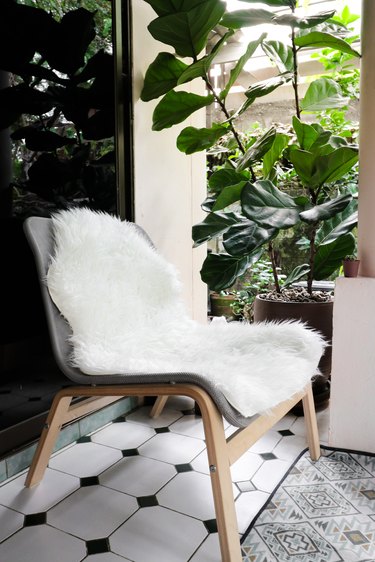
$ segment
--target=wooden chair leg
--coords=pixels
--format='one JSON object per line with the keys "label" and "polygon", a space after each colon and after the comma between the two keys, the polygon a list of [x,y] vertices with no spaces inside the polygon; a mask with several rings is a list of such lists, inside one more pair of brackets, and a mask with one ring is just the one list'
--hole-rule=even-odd
{"label": "wooden chair leg", "polygon": [[150,417],[153,418],[157,418],[161,414],[168,399],[168,396],[158,396],[150,412]]}
{"label": "wooden chair leg", "polygon": [[213,403],[206,400],[203,402],[198,401],[201,411],[204,428],[213,495],[214,499],[215,509],[221,553],[221,562],[242,562],[242,558],[233,491],[233,487],[230,469],[230,464],[222,417]]}
{"label": "wooden chair leg", "polygon": [[311,384],[308,389],[304,397],[302,398],[305,422],[306,428],[307,440],[310,453],[311,460],[318,460],[321,455],[319,436],[314,401]]}
{"label": "wooden chair leg", "polygon": [[56,441],[62,425],[64,423],[72,398],[71,396],[61,396],[57,394],[54,399],[52,404],[35,453],[26,478],[25,487],[31,487],[37,484],[42,480]]}

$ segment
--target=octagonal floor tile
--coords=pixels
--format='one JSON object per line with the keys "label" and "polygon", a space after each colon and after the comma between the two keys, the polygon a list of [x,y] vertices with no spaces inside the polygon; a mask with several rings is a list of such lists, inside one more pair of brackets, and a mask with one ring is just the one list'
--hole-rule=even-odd
{"label": "octagonal floor tile", "polygon": [[119,491],[127,493],[136,497],[154,495],[176,474],[176,470],[172,465],[152,459],[140,456],[135,456],[123,459],[107,470],[99,477],[100,484]]}
{"label": "octagonal floor tile", "polygon": [[263,460],[260,456],[252,453],[244,453],[231,467],[231,473],[233,482],[242,482],[246,480],[250,480],[262,464]]}
{"label": "octagonal floor tile", "polygon": [[167,433],[161,433],[156,435],[146,443],[139,448],[139,453],[143,456],[174,464],[190,463],[205,447],[205,443],[201,440],[169,432]]}
{"label": "octagonal floor tile", "polygon": [[137,424],[126,422],[118,423],[111,424],[91,436],[91,441],[97,443],[123,450],[124,449],[130,449],[138,447],[155,435],[155,431],[153,429]]}
{"label": "octagonal floor tile", "polygon": [[126,420],[129,421],[145,425],[149,427],[157,428],[162,427],[167,427],[178,419],[183,415],[181,411],[169,408],[165,408],[159,416],[155,418],[150,418],[151,406],[145,406],[126,416]]}
{"label": "octagonal floor tile", "polygon": [[0,545],[0,560],[7,562],[48,562],[57,561],[72,562],[80,562],[84,557],[86,553],[86,547],[85,542],[45,525],[37,526],[27,527],[18,532]]}
{"label": "octagonal floor tile", "polygon": [[203,521],[215,518],[214,505],[210,477],[203,474],[199,474],[194,472],[185,472],[178,475],[170,482],[157,494],[157,498],[160,505],[167,507],[171,509],[197,518]]}
{"label": "octagonal floor tile", "polygon": [[221,558],[220,547],[219,542],[219,538],[217,533],[213,534],[210,534],[194,555],[190,560],[190,562],[218,562]]}
{"label": "octagonal floor tile", "polygon": [[86,540],[90,540],[109,536],[120,524],[138,509],[138,505],[136,499],[125,494],[106,488],[99,486],[91,486],[82,488],[47,513],[47,522],[57,528]]}
{"label": "octagonal floor tile", "polygon": [[11,535],[21,528],[22,528],[24,519],[23,515],[15,511],[0,505],[0,542],[4,540]]}
{"label": "octagonal floor tile", "polygon": [[207,533],[202,522],[159,506],[140,509],[110,537],[111,550],[116,553],[136,562],[186,562],[201,544]]}
{"label": "octagonal floor tile", "polygon": [[0,488],[0,504],[8,507],[25,514],[29,514],[43,512],[47,510],[79,488],[80,483],[79,479],[73,476],[49,469],[47,469],[41,482],[37,485],[31,488],[25,488],[24,484],[26,475],[24,474],[16,478]]}
{"label": "octagonal floor tile", "polygon": [[120,451],[94,443],[89,442],[77,444],[72,447],[67,449],[50,460],[49,466],[60,471],[80,477],[96,476],[123,457]]}
{"label": "octagonal floor tile", "polygon": [[290,465],[290,461],[283,460],[277,459],[265,461],[264,462],[256,473],[252,478],[252,482],[257,489],[263,491],[271,493],[285,475]]}
{"label": "octagonal floor tile", "polygon": [[183,435],[200,439],[204,439],[205,438],[202,420],[202,418],[198,416],[194,415],[185,415],[170,426],[170,431]]}

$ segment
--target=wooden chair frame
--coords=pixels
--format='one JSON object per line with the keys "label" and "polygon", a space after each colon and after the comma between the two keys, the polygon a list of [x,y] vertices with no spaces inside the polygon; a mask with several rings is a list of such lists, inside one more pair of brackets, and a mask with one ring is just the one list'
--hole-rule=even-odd
{"label": "wooden chair frame", "polygon": [[241,562],[242,558],[232,485],[230,466],[298,402],[302,400],[304,411],[308,444],[312,460],[317,460],[320,455],[320,448],[317,423],[311,386],[311,383],[301,392],[272,409],[269,414],[256,416],[246,428],[240,428],[227,439],[225,435],[222,415],[209,394],[199,386],[192,384],[127,384],[125,385],[93,386],[74,386],[66,388],[57,393],[53,402],[24,485],[30,487],[39,483],[42,479],[55,443],[62,425],[82,414],[82,407],[79,403],[71,405],[72,399],[78,397],[107,400],[130,396],[140,397],[155,396],[162,397],[157,402],[158,406],[153,408],[153,416],[157,415],[169,396],[187,396],[195,400],[201,410],[218,530],[222,562]]}

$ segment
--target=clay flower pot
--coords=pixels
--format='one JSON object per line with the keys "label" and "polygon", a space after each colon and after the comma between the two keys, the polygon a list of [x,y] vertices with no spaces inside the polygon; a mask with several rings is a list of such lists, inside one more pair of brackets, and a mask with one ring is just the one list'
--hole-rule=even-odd
{"label": "clay flower pot", "polygon": [[347,277],[357,277],[360,263],[360,260],[356,259],[345,259],[343,262],[343,268],[344,276]]}

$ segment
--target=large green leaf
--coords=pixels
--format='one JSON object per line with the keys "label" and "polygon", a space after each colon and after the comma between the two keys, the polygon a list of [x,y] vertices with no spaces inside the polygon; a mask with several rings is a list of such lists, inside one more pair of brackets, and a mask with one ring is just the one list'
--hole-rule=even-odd
{"label": "large green leaf", "polygon": [[242,181],[249,179],[249,172],[245,171],[239,173],[235,169],[231,168],[223,168],[214,172],[210,177],[208,182],[211,191],[221,191],[223,188],[237,184]]}
{"label": "large green leaf", "polygon": [[292,73],[285,73],[257,83],[256,83],[249,87],[245,94],[247,99],[237,111],[232,118],[235,118],[244,113],[248,108],[257,98],[262,97],[270,93],[280,86],[284,85],[286,83],[292,79]]}
{"label": "large green leaf", "polygon": [[251,220],[266,228],[272,228],[283,229],[291,227],[300,222],[299,213],[303,210],[295,201],[292,197],[276,188],[269,180],[260,180],[253,184],[249,184],[245,186],[242,192],[241,202],[244,215]]}
{"label": "large green leaf", "polygon": [[316,155],[308,151],[301,150],[296,148],[290,151],[289,157],[297,173],[304,185],[312,188],[336,181],[345,175],[358,161],[358,150],[354,147],[342,147],[332,150],[332,147],[326,145],[328,154],[323,153]]}
{"label": "large green leaf", "polygon": [[291,47],[283,42],[274,40],[270,40],[268,41],[263,41],[262,46],[263,50],[270,59],[277,67],[280,73],[287,72],[292,72],[294,67],[293,58],[293,52]]}
{"label": "large green leaf", "polygon": [[263,246],[266,242],[270,240],[277,234],[278,230],[274,228],[272,229],[266,229],[261,227],[253,221],[248,221],[244,223],[237,224],[231,227],[224,233],[223,240],[223,245],[226,251],[229,254],[233,256],[243,256],[249,254]]}
{"label": "large green leaf", "polygon": [[225,12],[225,4],[219,0],[207,0],[196,5],[193,1],[194,6],[190,9],[185,6],[181,8],[186,10],[158,17],[149,24],[148,29],[153,37],[158,41],[172,46],[178,55],[185,57],[191,57],[195,59],[205,47],[208,35],[213,28],[217,25]]}
{"label": "large green leaf", "polygon": [[224,254],[209,254],[203,264],[200,272],[202,281],[213,291],[220,291],[232,286],[238,277],[239,277],[254,263],[258,260],[262,252],[259,251],[251,255],[240,258],[235,257]]}
{"label": "large green leaf", "polygon": [[302,29],[306,29],[314,27],[326,21],[331,18],[335,14],[335,10],[329,11],[320,13],[315,15],[304,17],[299,17],[294,14],[283,14],[279,16],[276,16],[273,22],[279,25],[286,25]]}
{"label": "large green leaf", "polygon": [[227,12],[223,17],[220,24],[228,28],[235,29],[239,29],[245,27],[249,27],[258,25],[263,24],[272,23],[275,17],[274,13],[270,11],[262,9],[245,9],[231,12]]}
{"label": "large green leaf", "polygon": [[300,218],[305,222],[311,224],[319,221],[323,221],[331,218],[345,209],[352,199],[351,194],[346,194],[341,196],[327,201],[322,204],[313,207],[307,210],[300,213]]}
{"label": "large green leaf", "polygon": [[229,30],[215,45],[210,54],[204,56],[200,59],[193,63],[184,70],[179,77],[178,81],[178,85],[188,82],[196,78],[200,77],[205,78],[211,66],[214,59],[223,46],[226,44],[230,36],[232,36],[234,32],[233,30]]}
{"label": "large green leaf", "polygon": [[214,145],[221,137],[227,133],[227,126],[217,124],[213,124],[212,128],[203,128],[199,129],[194,127],[188,127],[182,130],[177,139],[177,146],[180,151],[186,154],[190,154],[207,149]]}
{"label": "large green leaf", "polygon": [[269,151],[273,144],[274,140],[276,136],[276,129],[272,127],[268,130],[252,144],[242,157],[239,158],[237,162],[237,171],[241,171],[252,165],[259,160]]}
{"label": "large green leaf", "polygon": [[344,176],[348,172],[349,172],[358,161],[358,147],[341,147],[328,154],[322,155],[317,157],[315,163],[315,172],[312,178],[312,185],[322,185],[325,183],[330,183],[338,180]]}
{"label": "large green leaf", "polygon": [[186,11],[207,1],[208,0],[145,0],[154,10],[159,16],[167,15],[173,13],[181,12],[182,11]]}
{"label": "large green leaf", "polygon": [[194,112],[213,103],[214,99],[213,95],[201,96],[192,93],[184,92],[176,92],[172,90],[165,95],[154,109],[152,130],[157,131],[170,127],[175,124],[182,122]]}
{"label": "large green leaf", "polygon": [[263,158],[263,176],[268,180],[275,163],[279,160],[284,149],[288,144],[289,140],[289,136],[281,133],[277,133],[274,139],[271,147],[268,151]]}
{"label": "large green leaf", "polygon": [[301,48],[308,47],[319,48],[317,47],[323,48],[328,47],[351,55],[355,57],[360,57],[359,52],[355,50],[351,47],[349,43],[340,38],[328,33],[324,32],[317,31],[313,31],[305,35],[301,35],[295,38],[295,44]]}
{"label": "large green leaf", "polygon": [[252,41],[249,43],[245,52],[238,60],[234,68],[231,70],[229,79],[224,89],[221,91],[220,96],[221,99],[225,99],[228,94],[230,89],[233,85],[242,71],[244,66],[250,57],[253,55],[257,48],[266,36],[265,32],[256,40]]}
{"label": "large green leaf", "polygon": [[242,191],[247,182],[248,181],[242,181],[237,184],[226,186],[221,192],[218,196],[212,210],[217,211],[225,208],[240,200]]}
{"label": "large green leaf", "polygon": [[354,236],[350,233],[338,238],[330,244],[319,246],[318,250],[315,256],[314,265],[314,279],[319,280],[327,279],[339,268],[344,257],[353,253],[356,245]]}
{"label": "large green leaf", "polygon": [[337,215],[330,220],[323,223],[322,228],[318,232],[316,238],[316,243],[318,246],[332,243],[338,238],[347,234],[353,230],[358,225],[358,211],[350,212],[352,213],[344,218],[346,212],[346,208],[344,212]]}
{"label": "large green leaf", "polygon": [[328,109],[339,108],[347,106],[349,102],[349,99],[342,96],[341,88],[334,80],[326,78],[319,78],[310,84],[303,99],[300,103],[301,110],[306,111],[322,111]]}
{"label": "large green leaf", "polygon": [[293,148],[289,153],[289,158],[293,165],[297,174],[301,180],[304,185],[312,187],[311,183],[311,179],[314,173],[314,169],[315,157],[311,152],[297,148]]}
{"label": "large green leaf", "polygon": [[232,225],[244,220],[241,216],[235,213],[230,213],[212,212],[200,223],[197,224],[192,227],[192,235],[195,247],[224,232]]}
{"label": "large green leaf", "polygon": [[311,124],[305,123],[295,116],[294,115],[292,120],[293,124],[293,127],[297,137],[299,143],[302,150],[309,150],[310,148],[318,138],[320,134],[324,131],[322,127],[318,124]]}
{"label": "large green leaf", "polygon": [[284,282],[283,286],[286,287],[299,280],[309,273],[311,267],[307,264],[302,264],[298,266],[287,276],[287,277],[284,281]]}
{"label": "large green leaf", "polygon": [[157,98],[173,89],[177,84],[179,78],[184,71],[188,66],[171,54],[166,52],[162,52],[157,55],[155,60],[150,64],[146,72],[142,90],[140,98],[144,101],[148,101]]}
{"label": "large green leaf", "polygon": [[[261,4],[265,4],[270,6],[279,7],[288,7],[293,8],[296,6],[297,0],[262,0]],[[259,0],[242,0],[242,2],[247,3],[259,3]]]}

